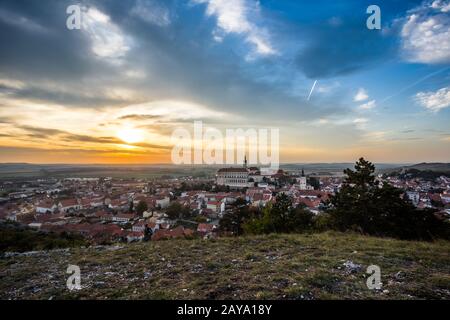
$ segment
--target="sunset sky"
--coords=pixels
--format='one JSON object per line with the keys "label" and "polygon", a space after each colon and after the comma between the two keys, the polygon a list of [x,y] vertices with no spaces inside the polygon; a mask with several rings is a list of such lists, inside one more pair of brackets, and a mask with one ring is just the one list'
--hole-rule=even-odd
{"label": "sunset sky", "polygon": [[[378,1],[350,0],[346,1],[218,0],[137,0],[128,1],[2,0],[0,7],[0,162],[57,163],[170,163],[171,135],[176,128],[193,129],[193,121],[199,121],[223,131],[228,128],[280,128],[280,162],[350,162],[363,155],[373,162],[450,162],[450,1]],[[84,11],[81,30],[68,30],[66,7],[80,3]],[[377,3],[381,7],[382,30],[370,30],[366,28],[367,6]]]}

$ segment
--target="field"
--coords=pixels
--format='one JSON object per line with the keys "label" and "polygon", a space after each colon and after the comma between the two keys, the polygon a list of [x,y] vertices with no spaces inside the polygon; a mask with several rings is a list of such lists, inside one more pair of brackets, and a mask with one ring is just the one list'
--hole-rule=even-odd
{"label": "field", "polygon": [[109,177],[121,179],[135,178],[136,179],[154,179],[164,177],[170,177],[191,176],[200,178],[207,177],[213,177],[217,170],[217,167],[195,166],[152,165],[42,165],[20,164],[0,164],[0,180],[21,180],[41,178],[66,178],[71,177],[90,178]]}
{"label": "field", "polygon": [[[7,299],[450,299],[450,243],[445,241],[431,242],[411,242],[327,232],[322,234],[302,235],[276,235],[208,240],[174,240],[107,247],[98,247],[70,249],[5,256],[0,259],[0,299]],[[370,265],[378,265],[381,269],[382,290],[369,290],[366,285],[366,268]],[[78,265],[81,270],[81,291],[69,291],[66,287],[66,281],[69,276],[66,271],[69,264]]]}

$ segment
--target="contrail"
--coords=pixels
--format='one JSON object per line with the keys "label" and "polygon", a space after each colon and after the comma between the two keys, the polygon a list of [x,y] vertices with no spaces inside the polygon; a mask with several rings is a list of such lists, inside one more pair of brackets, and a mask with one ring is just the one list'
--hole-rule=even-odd
{"label": "contrail", "polygon": [[308,97],[307,100],[308,101],[309,101],[314,90],[317,83],[317,81],[316,79],[312,87]]}
{"label": "contrail", "polygon": [[450,68],[450,67],[446,67],[444,68],[429,74],[420,79],[413,83],[403,88],[396,93],[393,94],[387,97],[381,101],[379,105],[383,104],[384,103],[394,97],[407,90],[432,77]]}

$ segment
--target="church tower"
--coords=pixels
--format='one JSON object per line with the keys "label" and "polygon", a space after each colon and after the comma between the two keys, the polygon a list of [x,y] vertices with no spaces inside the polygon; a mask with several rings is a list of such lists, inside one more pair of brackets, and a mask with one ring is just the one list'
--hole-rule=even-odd
{"label": "church tower", "polygon": [[247,159],[245,154],[244,164],[244,168],[247,168]]}

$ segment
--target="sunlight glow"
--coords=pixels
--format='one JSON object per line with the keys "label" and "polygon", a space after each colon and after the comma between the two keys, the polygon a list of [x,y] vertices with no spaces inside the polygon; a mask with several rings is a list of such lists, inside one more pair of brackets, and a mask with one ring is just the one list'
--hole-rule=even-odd
{"label": "sunlight glow", "polygon": [[125,128],[117,132],[117,137],[123,141],[128,144],[138,143],[143,141],[144,139],[144,134],[142,130],[135,129],[133,128]]}

